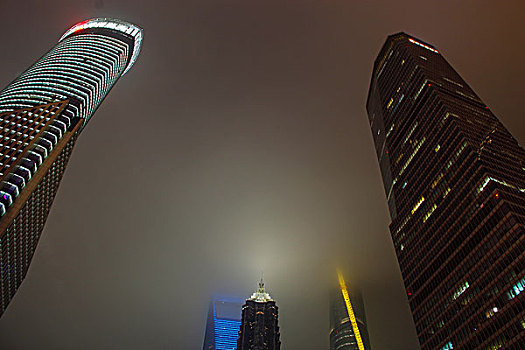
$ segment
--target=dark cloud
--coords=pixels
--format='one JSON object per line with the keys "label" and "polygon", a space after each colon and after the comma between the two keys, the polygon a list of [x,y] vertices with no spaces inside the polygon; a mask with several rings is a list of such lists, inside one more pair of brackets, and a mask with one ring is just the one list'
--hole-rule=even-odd
{"label": "dark cloud", "polygon": [[403,30],[435,45],[521,142],[525,139],[525,129],[521,101],[525,77],[521,1],[510,1],[501,6],[489,1],[442,2],[316,1],[25,1],[1,3],[3,16],[0,85],[5,86],[54,44],[63,32],[76,21],[95,16],[119,17],[141,25],[145,32],[144,48],[134,68],[121,79],[83,132],[74,151],[27,278],[0,321],[0,349],[199,349],[202,343],[208,304],[212,293],[250,296],[263,269],[268,288],[279,304],[283,349],[327,349],[329,328],[327,285],[335,280],[334,264],[343,264],[363,292],[374,350],[417,349],[417,342],[387,227],[389,219],[364,105],[373,62],[387,35]]}

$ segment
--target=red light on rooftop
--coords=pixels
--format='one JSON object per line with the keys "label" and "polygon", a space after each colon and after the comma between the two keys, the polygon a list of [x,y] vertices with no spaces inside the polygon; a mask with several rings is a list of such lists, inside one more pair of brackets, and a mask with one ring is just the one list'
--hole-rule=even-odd
{"label": "red light on rooftop", "polygon": [[499,194],[497,191],[494,196],[496,199],[499,199]]}
{"label": "red light on rooftop", "polygon": [[73,31],[74,32],[76,32],[82,30],[86,28],[86,24],[88,23],[88,20],[86,20],[81,22],[80,22],[75,25]]}

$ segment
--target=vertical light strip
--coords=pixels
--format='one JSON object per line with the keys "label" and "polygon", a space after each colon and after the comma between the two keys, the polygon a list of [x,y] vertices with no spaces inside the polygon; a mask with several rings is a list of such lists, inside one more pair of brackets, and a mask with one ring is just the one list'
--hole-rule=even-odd
{"label": "vertical light strip", "polygon": [[359,350],[365,350],[365,348],[361,337],[356,318],[355,317],[347,288],[343,277],[341,271],[337,271],[339,283],[346,306],[348,313],[349,318],[351,322],[354,333],[358,346]]}

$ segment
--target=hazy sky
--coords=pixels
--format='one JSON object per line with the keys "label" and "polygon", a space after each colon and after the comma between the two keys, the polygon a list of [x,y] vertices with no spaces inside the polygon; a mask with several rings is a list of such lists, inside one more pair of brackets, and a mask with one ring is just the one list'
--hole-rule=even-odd
{"label": "hazy sky", "polygon": [[332,268],[337,261],[363,290],[373,350],[416,350],[418,345],[388,229],[389,218],[365,108],[372,64],[387,35],[404,31],[436,46],[521,143],[525,140],[524,96],[525,62],[524,1],[281,1],[220,0],[144,1],[3,0],[0,4],[1,26],[0,84],[2,88],[46,52],[71,25],[86,18],[105,16],[128,20],[145,28],[142,52],[134,67],[117,83],[79,138],[25,281],[0,320],[0,349],[201,349],[211,293],[250,296],[263,269],[267,286],[279,306],[282,346],[284,350],[328,350],[328,285],[336,281]]}

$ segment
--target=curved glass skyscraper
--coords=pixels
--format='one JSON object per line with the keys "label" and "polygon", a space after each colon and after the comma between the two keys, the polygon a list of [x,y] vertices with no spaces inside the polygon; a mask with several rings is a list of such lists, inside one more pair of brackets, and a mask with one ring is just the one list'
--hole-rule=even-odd
{"label": "curved glass skyscraper", "polygon": [[74,144],[80,132],[118,79],[130,69],[139,54],[142,40],[142,29],[132,24],[115,19],[97,18],[80,22],[71,28],[60,38],[59,43],[16,79],[0,93],[0,286],[1,296],[0,315],[4,311],[25,276]]}

